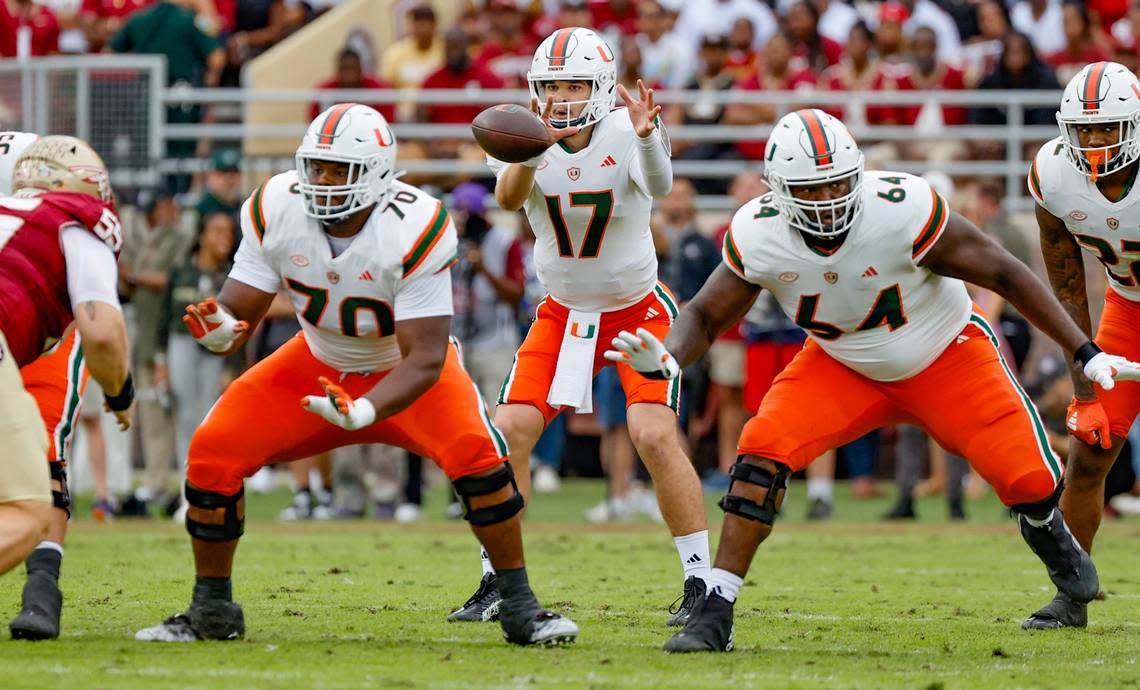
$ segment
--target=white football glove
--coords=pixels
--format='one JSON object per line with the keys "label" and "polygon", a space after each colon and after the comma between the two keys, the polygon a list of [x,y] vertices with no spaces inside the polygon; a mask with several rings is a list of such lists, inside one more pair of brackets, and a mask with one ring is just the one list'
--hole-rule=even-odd
{"label": "white football glove", "polygon": [[374,406],[368,399],[363,397],[354,399],[339,386],[334,384],[325,377],[319,377],[319,381],[326,391],[324,396],[307,396],[302,399],[302,406],[309,411],[321,416],[331,423],[350,431],[357,430],[370,425],[376,421],[376,414]]}
{"label": "white football glove", "polygon": [[658,338],[644,328],[638,328],[636,336],[626,331],[622,331],[612,341],[612,346],[617,349],[605,351],[604,356],[607,360],[627,364],[647,378],[669,380],[677,377],[680,373],[680,365]]}
{"label": "white football glove", "polygon": [[201,303],[188,305],[182,319],[195,340],[208,350],[217,353],[226,352],[249,327],[246,321],[236,319],[217,303],[213,297]]}
{"label": "white football glove", "polygon": [[1083,368],[1084,373],[1087,378],[1105,390],[1110,390],[1114,388],[1116,380],[1140,380],[1140,366],[1122,357],[1102,352],[1099,352],[1086,363]]}
{"label": "white football glove", "polygon": [[1126,360],[1117,367],[1117,371],[1113,379],[1118,382],[1127,381],[1140,381],[1140,364]]}

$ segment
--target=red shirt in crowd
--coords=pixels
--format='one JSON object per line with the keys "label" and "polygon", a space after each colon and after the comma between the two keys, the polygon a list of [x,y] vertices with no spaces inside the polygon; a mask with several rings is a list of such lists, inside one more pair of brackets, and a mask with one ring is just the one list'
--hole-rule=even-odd
{"label": "red shirt in crowd", "polygon": [[48,8],[42,5],[32,5],[27,15],[14,15],[6,2],[0,2],[0,57],[18,57],[19,37],[22,32],[30,32],[29,56],[41,56],[59,53],[59,42],[60,26],[54,13]]}
{"label": "red shirt in crowd", "polygon": [[[814,74],[809,70],[792,71],[784,79],[775,80],[769,75],[763,75],[758,72],[736,83],[734,90],[753,91],[772,91],[793,90],[813,87],[817,84]],[[763,160],[766,140],[754,140],[752,141],[739,141],[736,145],[737,149],[742,155],[751,160]]]}
{"label": "red shirt in crowd", "polygon": [[[821,36],[821,51],[826,61],[828,66],[838,64],[843,55],[844,51],[843,46],[831,39]],[[806,43],[798,43],[793,46],[792,54],[794,58],[798,58],[807,61],[810,57],[810,52]]]}
{"label": "red shirt in crowd", "polygon": [[[872,65],[862,74],[856,75],[848,62],[842,62],[826,70],[822,84],[830,91],[881,91],[898,90],[904,87],[897,69],[887,68],[877,63]],[[899,106],[866,106],[865,111],[865,122],[871,125],[890,125],[899,123],[902,117]],[[847,115],[843,107],[832,106],[823,109],[838,119],[845,121]]]}
{"label": "red shirt in crowd", "polygon": [[[505,81],[484,67],[473,63],[464,71],[456,73],[444,66],[427,77],[422,84],[423,89],[491,89],[504,88]],[[468,124],[489,104],[468,102],[464,104],[432,104],[427,106],[427,118],[431,123]]]}
{"label": "red shirt in crowd", "polygon": [[514,47],[508,47],[495,43],[488,43],[484,45],[475,59],[474,64],[491,72],[501,79],[509,86],[526,86],[526,73],[529,69],[532,61],[536,45],[524,37]]}
{"label": "red shirt in crowd", "polygon": [[[931,75],[924,76],[911,69],[900,80],[899,88],[903,90],[959,90],[966,89],[963,72],[940,62]],[[942,110],[943,123],[947,125],[963,125],[967,123],[967,111],[965,107],[943,105]],[[900,124],[914,125],[919,117],[922,106],[902,107]]]}
{"label": "red shirt in crowd", "polygon": [[80,15],[93,15],[99,18],[106,18],[110,17],[125,18],[136,11],[154,4],[155,0],[82,0]]}
{"label": "red shirt in crowd", "polygon": [[632,36],[638,33],[636,3],[632,1],[627,3],[625,9],[620,11],[614,8],[608,0],[589,0],[587,6],[591,14],[593,28],[600,32],[605,31],[610,26],[616,26],[623,35]]}
{"label": "red shirt in crowd", "polygon": [[[333,90],[345,88],[388,89],[393,88],[391,84],[372,76],[364,75],[359,87],[346,87],[341,85],[335,77],[322,82],[315,87],[321,90]],[[390,123],[395,121],[395,103],[385,104],[366,104],[379,112]],[[310,107],[310,120],[315,119],[322,110],[320,103],[314,101]]]}
{"label": "red shirt in crowd", "polygon": [[1080,66],[1103,61],[1113,61],[1113,57],[1108,51],[1096,44],[1089,44],[1082,47],[1081,52],[1073,53],[1063,49],[1046,57],[1046,63],[1055,69],[1067,66]]}

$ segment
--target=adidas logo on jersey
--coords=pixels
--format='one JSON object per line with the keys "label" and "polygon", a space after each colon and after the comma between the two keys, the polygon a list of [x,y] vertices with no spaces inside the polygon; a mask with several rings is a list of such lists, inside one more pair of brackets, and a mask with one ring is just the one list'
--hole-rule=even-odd
{"label": "adidas logo on jersey", "polygon": [[873,277],[878,275],[878,273],[874,266],[870,266],[862,273],[862,277],[865,278]]}
{"label": "adidas logo on jersey", "polygon": [[373,275],[367,270],[366,270],[358,276],[358,280],[365,281],[370,281],[368,282],[374,281]]}
{"label": "adidas logo on jersey", "polygon": [[608,155],[601,164],[601,167],[610,167],[616,165],[617,161],[614,159],[612,155]]}
{"label": "adidas logo on jersey", "polygon": [[660,314],[655,308],[649,307],[646,313],[645,320],[649,320],[656,317]]}

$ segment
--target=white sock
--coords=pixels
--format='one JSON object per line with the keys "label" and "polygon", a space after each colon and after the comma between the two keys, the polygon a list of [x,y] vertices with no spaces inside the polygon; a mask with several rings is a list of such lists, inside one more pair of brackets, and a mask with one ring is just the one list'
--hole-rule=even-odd
{"label": "white sock", "polygon": [[828,503],[832,503],[834,481],[830,479],[811,478],[807,480],[807,496],[809,501],[817,499],[821,499]]}
{"label": "white sock", "polygon": [[495,573],[494,567],[492,566],[491,561],[487,552],[486,549],[481,547],[480,556],[483,576]]}
{"label": "white sock", "polygon": [[673,538],[677,549],[686,581],[689,577],[694,576],[708,583],[710,570],[710,563],[708,529]]}
{"label": "white sock", "polygon": [[45,540],[40,542],[35,548],[38,549],[48,549],[56,551],[62,556],[64,552],[62,545],[54,542]]}
{"label": "white sock", "polygon": [[726,570],[718,568],[713,568],[710,573],[708,582],[710,594],[714,593],[730,602],[734,602],[740,589],[744,579]]}
{"label": "white sock", "polygon": [[1043,520],[1038,520],[1023,514],[1022,516],[1031,527],[1040,528],[1045,527],[1051,523],[1055,515],[1055,509],[1050,511],[1048,515]]}

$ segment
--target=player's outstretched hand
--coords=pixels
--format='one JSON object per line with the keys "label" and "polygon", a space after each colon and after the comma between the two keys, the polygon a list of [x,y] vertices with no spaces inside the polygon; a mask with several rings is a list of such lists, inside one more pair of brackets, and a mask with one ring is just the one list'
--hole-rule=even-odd
{"label": "player's outstretched hand", "polygon": [[554,96],[548,96],[544,105],[540,110],[538,97],[532,97],[531,104],[531,109],[534,114],[538,115],[545,125],[546,125],[552,141],[556,142],[578,133],[580,127],[570,126],[560,128],[554,127],[551,123],[551,119],[554,106]]}
{"label": "player's outstretched hand", "polygon": [[1107,415],[1100,402],[1096,400],[1083,401],[1074,397],[1070,403],[1066,416],[1066,426],[1070,433],[1079,440],[1091,446],[1099,446],[1104,449],[1109,449],[1111,445],[1110,427]]}
{"label": "player's outstretched hand", "polygon": [[301,400],[301,404],[309,411],[321,416],[331,423],[351,431],[371,425],[376,419],[375,408],[367,398],[354,399],[340,387],[322,376],[318,380],[326,392],[324,396],[307,396]]}
{"label": "player's outstretched hand", "polygon": [[607,360],[627,364],[647,378],[665,380],[676,378],[680,372],[679,364],[658,338],[644,328],[639,328],[636,336],[623,330],[612,341],[613,350],[608,350],[603,354]]}
{"label": "player's outstretched hand", "polygon": [[634,99],[626,88],[620,83],[617,87],[618,94],[624,102],[627,107],[629,117],[639,137],[644,138],[649,136],[655,128],[655,121],[661,112],[661,106],[654,104],[654,95],[652,89],[647,89],[640,78],[637,83],[640,98]]}
{"label": "player's outstretched hand", "polygon": [[216,353],[223,353],[230,349],[240,336],[248,330],[249,324],[243,320],[237,320],[218,304],[214,298],[210,298],[203,302],[186,306],[186,314],[182,318],[195,340],[209,350]]}

